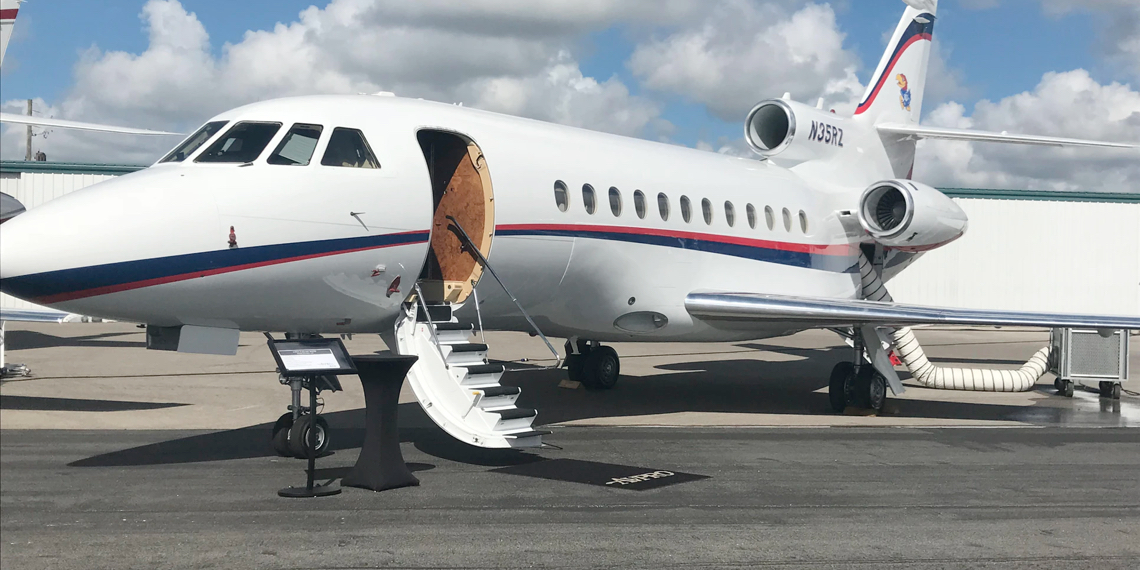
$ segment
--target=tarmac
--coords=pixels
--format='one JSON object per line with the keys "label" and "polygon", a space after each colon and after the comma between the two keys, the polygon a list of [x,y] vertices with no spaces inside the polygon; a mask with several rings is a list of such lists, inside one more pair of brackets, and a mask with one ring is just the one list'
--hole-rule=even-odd
{"label": "tarmac", "polygon": [[[1055,395],[1047,375],[1034,391],[1010,395],[921,389],[903,373],[907,390],[878,415],[829,413],[826,390],[827,372],[851,352],[833,333],[818,331],[758,342],[714,344],[613,344],[622,357],[622,379],[613,391],[559,388],[566,372],[541,369],[553,363],[540,340],[519,333],[488,333],[491,357],[519,369],[503,379],[524,389],[520,405],[537,408],[550,446],[528,451],[481,450],[457,443],[431,424],[405,388],[400,411],[402,451],[422,486],[375,493],[352,488],[330,498],[293,500],[276,497],[278,488],[304,483],[304,461],[274,457],[268,446],[269,429],[288,401],[288,390],[278,384],[263,336],[246,333],[236,358],[146,351],[143,330],[121,323],[8,324],[8,361],[29,364],[35,375],[0,384],[0,568],[850,568],[1137,568],[1140,558],[1140,381],[1130,380],[1123,400],[1112,401],[1080,388],[1072,400]],[[916,333],[936,363],[977,367],[1015,368],[1047,342],[1048,333],[1032,330],[924,329]],[[353,377],[341,377],[345,392],[324,395],[324,414],[333,428],[333,454],[317,461],[321,480],[336,480],[354,463],[363,440],[362,390]],[[384,349],[376,336],[357,336],[345,343],[355,355]],[[1133,337],[1131,367],[1140,366],[1140,339]]]}

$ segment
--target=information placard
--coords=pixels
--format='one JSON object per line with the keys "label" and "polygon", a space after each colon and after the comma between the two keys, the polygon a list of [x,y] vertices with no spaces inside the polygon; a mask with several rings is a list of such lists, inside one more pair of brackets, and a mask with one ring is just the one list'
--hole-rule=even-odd
{"label": "information placard", "polygon": [[355,374],[356,370],[346,349],[340,339],[313,338],[277,340],[267,334],[270,349],[278,365],[280,372],[288,376],[330,375],[341,374]]}

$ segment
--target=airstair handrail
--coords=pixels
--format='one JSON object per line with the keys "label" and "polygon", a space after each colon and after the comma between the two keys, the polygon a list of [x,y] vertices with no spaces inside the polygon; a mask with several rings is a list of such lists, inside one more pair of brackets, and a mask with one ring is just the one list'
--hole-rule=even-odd
{"label": "airstair handrail", "polygon": [[556,358],[555,369],[561,368],[563,359],[529,314],[493,269],[486,258],[473,242],[459,222],[451,215],[445,216],[460,234],[460,238],[465,242],[465,246],[473,253],[483,266],[499,284],[507,295],[520,311],[530,325]]}

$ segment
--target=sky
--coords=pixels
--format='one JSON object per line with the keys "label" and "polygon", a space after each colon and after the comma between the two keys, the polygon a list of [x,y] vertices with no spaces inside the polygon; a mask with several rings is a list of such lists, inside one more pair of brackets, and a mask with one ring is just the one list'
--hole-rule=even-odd
{"label": "sky", "polygon": [[[901,0],[445,0],[180,0],[33,0],[23,3],[0,75],[0,101],[5,112],[25,113],[25,100],[32,98],[36,115],[189,132],[214,114],[253,101],[298,94],[391,92],[748,157],[741,121],[755,102],[789,92],[794,99],[814,104],[821,97],[840,113],[852,113],[905,7]],[[1140,142],[1140,0],[940,0],[922,124],[1116,141]],[[1140,192],[1140,153],[1126,150],[1066,149],[942,141],[921,142],[914,178],[942,187]],[[51,160],[143,164],[153,161],[178,140],[37,129],[32,145]],[[24,128],[6,126],[0,138],[0,157],[7,160],[24,158]]]}

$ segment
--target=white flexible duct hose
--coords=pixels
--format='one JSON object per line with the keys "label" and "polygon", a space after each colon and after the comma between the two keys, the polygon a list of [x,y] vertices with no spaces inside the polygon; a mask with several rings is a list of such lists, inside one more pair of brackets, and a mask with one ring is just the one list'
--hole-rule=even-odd
{"label": "white flexible duct hose", "polygon": [[[891,335],[897,353],[916,381],[929,388],[975,391],[1004,392],[1021,392],[1030,390],[1047,370],[1052,346],[1045,346],[1018,370],[971,369],[938,367],[929,361],[910,327],[903,327],[894,331]],[[860,272],[864,298],[874,301],[894,302],[866,255],[860,254]]]}

